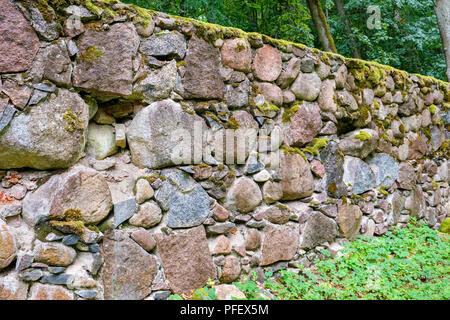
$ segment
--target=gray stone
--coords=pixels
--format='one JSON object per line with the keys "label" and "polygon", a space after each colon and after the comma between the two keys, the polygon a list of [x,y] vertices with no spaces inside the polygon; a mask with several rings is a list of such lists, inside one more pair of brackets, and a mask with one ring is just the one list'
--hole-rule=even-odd
{"label": "gray stone", "polygon": [[68,285],[72,283],[74,279],[74,276],[69,274],[61,274],[53,275],[55,274],[51,274],[47,275],[44,275],[39,282],[44,283],[59,285]]}
{"label": "gray stone", "polygon": [[253,174],[259,172],[265,168],[265,164],[258,160],[257,156],[252,155],[248,157],[247,163],[245,169],[244,169],[247,174]]}
{"label": "gray stone", "polygon": [[0,137],[0,168],[6,169],[28,167],[42,170],[68,167],[77,161],[82,156],[86,140],[85,136],[88,123],[89,110],[87,105],[79,95],[60,88],[57,95],[52,95],[48,100],[33,107],[29,113],[22,113],[13,118],[9,126]]}
{"label": "gray stone", "polygon": [[83,222],[90,224],[95,224],[101,221],[107,216],[113,205],[111,195],[107,181],[101,174],[92,169],[80,166],[58,175],[54,175],[34,193],[28,193],[23,202],[23,216],[25,221],[34,227],[38,222],[48,219],[54,219],[59,220],[63,219],[66,211],[70,209],[80,210]]}
{"label": "gray stone", "polygon": [[397,180],[399,171],[399,166],[395,159],[387,154],[383,153],[376,153],[371,158],[366,161],[370,167],[375,176],[376,180],[376,186],[379,187],[383,186],[389,189],[396,180]]}
{"label": "gray stone", "polygon": [[50,83],[42,82],[44,83],[33,84],[33,88],[37,90],[46,92],[51,93],[53,93],[56,89],[56,85]]}
{"label": "gray stone", "polygon": [[242,213],[247,213],[251,211],[257,207],[261,203],[262,199],[262,195],[259,187],[254,181],[249,178],[245,177],[241,177],[234,182],[228,193],[227,202],[227,207],[235,209]]}
{"label": "gray stone", "polygon": [[294,82],[291,87],[291,91],[295,94],[298,99],[310,101],[314,101],[319,95],[321,88],[321,81],[317,74],[313,73],[300,73],[296,80]]}
{"label": "gray stone", "polygon": [[345,156],[344,161],[344,171],[343,180],[345,184],[351,188],[353,194],[360,194],[372,189],[376,187],[376,178],[374,174],[369,165],[360,159],[355,157]]}
{"label": "gray stone", "polygon": [[94,244],[90,244],[89,247],[89,252],[96,253],[100,252],[101,250],[100,246],[96,243],[92,243]]}
{"label": "gray stone", "polygon": [[345,155],[356,157],[363,159],[367,157],[371,152],[375,150],[378,144],[379,137],[377,132],[375,130],[367,129],[363,129],[361,130],[357,130],[344,135],[339,143],[339,147]]}
{"label": "gray stone", "polygon": [[118,148],[116,145],[114,129],[111,125],[98,125],[94,123],[90,123],[88,127],[88,131],[86,151],[89,154],[93,156],[98,160],[101,160],[118,152]]}
{"label": "gray stone", "polygon": [[18,111],[12,106],[8,105],[3,111],[1,114],[0,121],[0,133],[8,126],[13,118],[14,114]]}
{"label": "gray stone", "polygon": [[32,3],[24,3],[27,8],[30,15],[31,24],[42,40],[51,41],[56,40],[59,36],[61,30],[60,26],[56,20],[56,15],[54,11],[51,7],[47,7],[46,16],[44,17],[42,12],[37,6]]}
{"label": "gray stone", "polygon": [[28,100],[28,105],[31,106],[35,105],[47,98],[48,94],[48,92],[37,90],[35,89],[32,94],[29,101]]}
{"label": "gray stone", "polygon": [[306,221],[305,228],[302,233],[300,240],[300,248],[312,248],[323,243],[327,242],[331,243],[335,238],[338,234],[338,229],[336,224],[334,220],[318,212],[313,212]]}
{"label": "gray stone", "polygon": [[137,210],[137,206],[136,202],[134,198],[133,198],[114,204],[114,228],[116,228],[121,224],[129,219],[135,214]]}
{"label": "gray stone", "polygon": [[212,235],[217,235],[230,233],[232,231],[236,229],[236,225],[234,223],[230,222],[225,222],[221,223],[217,223],[213,225],[209,226],[206,227],[207,234]]}
{"label": "gray stone", "polygon": [[57,267],[49,266],[47,269],[50,273],[55,274],[59,274],[63,272],[68,268],[64,267]]}
{"label": "gray stone", "polygon": [[18,253],[16,259],[15,271],[21,271],[26,269],[30,267],[34,260],[34,256],[33,254],[25,253]]}
{"label": "gray stone", "polygon": [[134,118],[127,131],[127,137],[133,163],[139,167],[158,168],[182,164],[200,163],[202,154],[194,154],[193,150],[203,150],[204,144],[203,139],[198,139],[194,134],[194,129],[200,132],[207,132],[206,124],[202,118],[184,111],[181,105],[171,100],[163,100],[165,101],[156,102],[141,110]]}
{"label": "gray stone", "polygon": [[19,278],[23,281],[28,282],[34,281],[38,281],[43,275],[43,274],[42,270],[38,269],[29,269],[23,271],[19,274]]}
{"label": "gray stone", "polygon": [[168,211],[167,225],[172,228],[184,228],[198,226],[209,216],[209,206],[210,202],[209,197],[205,190],[186,173],[173,170],[168,170],[161,173],[166,179],[155,195],[156,200],[163,210]]}
{"label": "gray stone", "polygon": [[247,78],[237,86],[236,87],[232,85],[227,85],[226,89],[225,100],[227,104],[231,107],[236,108],[244,107],[244,106],[248,105],[248,100],[250,88],[250,83],[248,79]]}
{"label": "gray stone", "polygon": [[4,205],[0,206],[0,218],[3,218],[1,219],[6,220],[6,218],[13,217],[21,214],[22,210],[22,206],[20,205]]}
{"label": "gray stone", "polygon": [[71,86],[72,66],[67,49],[65,41],[59,41],[40,50],[38,53],[43,61],[43,77],[48,80],[58,85],[63,86]]}
{"label": "gray stone", "polygon": [[96,290],[78,290],[74,293],[82,298],[89,300],[91,300],[97,297],[98,293],[98,291]]}
{"label": "gray stone", "polygon": [[144,102],[154,102],[152,101],[168,98],[175,87],[176,82],[177,78],[177,65],[176,60],[171,60],[169,63],[165,64],[162,68],[158,69],[151,69],[146,72],[146,77],[136,82],[133,88],[133,94],[136,98],[143,99]]}
{"label": "gray stone", "polygon": [[168,32],[170,31],[162,31],[162,32],[155,34],[148,38],[142,41],[139,50],[143,53],[148,56],[152,56],[166,59],[167,60],[175,58],[180,60],[184,59],[186,52],[186,41],[183,35],[176,31]]}
{"label": "gray stone", "polygon": [[312,73],[314,70],[315,65],[315,61],[313,59],[309,58],[305,58],[303,59],[302,60],[301,67],[301,71],[305,73]]}
{"label": "gray stone", "polygon": [[68,246],[72,246],[77,244],[80,239],[80,237],[76,235],[72,234],[73,235],[68,235],[63,238],[62,243]]}

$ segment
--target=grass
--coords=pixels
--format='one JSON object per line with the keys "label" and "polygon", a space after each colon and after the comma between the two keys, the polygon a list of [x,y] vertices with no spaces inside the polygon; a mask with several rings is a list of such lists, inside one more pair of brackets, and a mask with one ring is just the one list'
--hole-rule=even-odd
{"label": "grass", "polygon": [[[380,237],[365,237],[359,236],[355,241],[345,244],[343,250],[333,258],[327,258],[323,260],[316,260],[312,267],[306,268],[302,266],[297,269],[281,270],[276,277],[267,272],[265,282],[261,284],[255,281],[256,277],[235,284],[240,290],[244,292],[249,300],[271,298],[277,300],[431,300],[450,300],[450,258],[449,235],[444,234],[430,228],[424,224],[418,224],[413,218],[410,223],[404,228],[397,227],[392,231]],[[323,249],[322,253],[329,257],[329,252]]]}

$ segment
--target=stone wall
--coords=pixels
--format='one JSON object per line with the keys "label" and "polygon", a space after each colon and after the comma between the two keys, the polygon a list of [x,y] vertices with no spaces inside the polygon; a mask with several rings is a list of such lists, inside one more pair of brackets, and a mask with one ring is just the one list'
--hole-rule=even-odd
{"label": "stone wall", "polygon": [[0,1],[0,299],[162,299],[172,293],[186,293],[202,286],[210,278],[226,284],[247,277],[252,268],[260,276],[266,271],[311,264],[327,248],[335,256],[344,243],[360,235],[379,236],[414,217],[437,229],[450,214],[448,165],[450,84],[369,62],[355,60],[256,34],[145,10],[113,0]]}

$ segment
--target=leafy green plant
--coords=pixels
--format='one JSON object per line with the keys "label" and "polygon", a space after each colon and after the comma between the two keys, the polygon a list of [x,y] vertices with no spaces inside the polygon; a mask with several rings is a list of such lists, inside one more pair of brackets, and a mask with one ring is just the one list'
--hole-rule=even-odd
{"label": "leafy green plant", "polygon": [[381,237],[359,237],[356,241],[346,244],[340,255],[334,258],[321,261],[317,260],[312,268],[299,267],[298,272],[282,270],[278,279],[264,282],[264,286],[279,299],[374,299],[378,300],[415,299],[441,299],[446,300],[450,298],[450,260],[449,237],[429,228],[423,224],[417,224],[413,218],[411,223],[405,228],[397,228]]}
{"label": "leafy green plant", "polygon": [[[212,279],[208,279],[207,284],[207,285],[202,288],[195,290],[189,298],[190,300],[217,300],[218,298],[215,292],[215,288],[214,287],[215,283]],[[170,296],[169,296],[168,300],[187,300],[188,298],[184,295],[175,294]]]}

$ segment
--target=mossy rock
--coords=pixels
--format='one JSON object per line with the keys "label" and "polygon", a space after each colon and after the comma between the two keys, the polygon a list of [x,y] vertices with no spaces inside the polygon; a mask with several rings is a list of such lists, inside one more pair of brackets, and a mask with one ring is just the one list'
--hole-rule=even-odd
{"label": "mossy rock", "polygon": [[447,234],[450,234],[450,218],[446,218],[446,219],[442,221],[441,225],[439,230],[441,230],[439,231]]}
{"label": "mossy rock", "polygon": [[354,136],[354,138],[355,138],[363,142],[366,141],[368,141],[372,139],[372,137],[369,132],[364,131],[360,131],[359,133]]}

